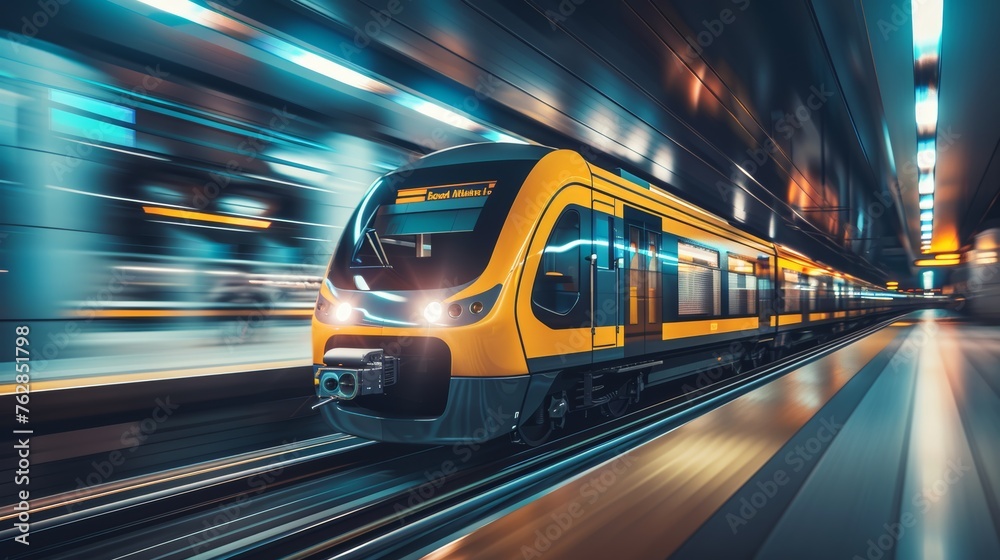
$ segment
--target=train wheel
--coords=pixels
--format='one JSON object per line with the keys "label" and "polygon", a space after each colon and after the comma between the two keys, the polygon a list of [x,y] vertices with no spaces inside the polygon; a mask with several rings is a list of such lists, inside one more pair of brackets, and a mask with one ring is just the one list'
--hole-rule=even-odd
{"label": "train wheel", "polygon": [[544,444],[550,437],[554,429],[553,422],[548,416],[544,402],[536,411],[519,426],[515,435],[515,441],[529,446],[534,447]]}
{"label": "train wheel", "polygon": [[631,400],[627,398],[616,398],[603,405],[602,406],[601,410],[603,415],[610,418],[618,418],[626,413],[631,403]]}

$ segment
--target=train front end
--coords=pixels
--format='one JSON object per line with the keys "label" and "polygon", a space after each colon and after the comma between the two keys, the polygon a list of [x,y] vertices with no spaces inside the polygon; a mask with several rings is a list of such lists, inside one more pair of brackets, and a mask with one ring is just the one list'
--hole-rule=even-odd
{"label": "train front end", "polygon": [[322,413],[333,429],[362,437],[389,442],[434,443],[486,441],[514,430],[530,381],[513,313],[518,259],[524,243],[511,236],[510,211],[529,173],[550,150],[536,145],[468,145],[431,154],[378,180],[366,194],[347,225],[323,282],[312,321],[314,381]]}

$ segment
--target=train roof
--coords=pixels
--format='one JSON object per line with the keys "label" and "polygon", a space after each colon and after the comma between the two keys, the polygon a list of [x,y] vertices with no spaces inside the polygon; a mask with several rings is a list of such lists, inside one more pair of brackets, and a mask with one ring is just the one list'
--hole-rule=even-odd
{"label": "train roof", "polygon": [[485,143],[468,144],[440,150],[424,156],[413,163],[412,167],[434,167],[469,163],[499,161],[537,161],[556,149],[542,145],[508,143]]}

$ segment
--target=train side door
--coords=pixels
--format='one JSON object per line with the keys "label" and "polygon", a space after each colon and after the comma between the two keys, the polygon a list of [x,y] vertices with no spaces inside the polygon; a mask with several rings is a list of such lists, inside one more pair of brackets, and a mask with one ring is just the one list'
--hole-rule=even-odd
{"label": "train side door", "polygon": [[[619,301],[619,296],[622,286],[622,271],[620,265],[624,262],[615,246],[621,246],[622,227],[620,218],[615,217],[615,199],[593,191],[592,200],[592,234],[593,243],[589,261],[591,278],[590,307],[592,344],[595,352],[620,348],[621,315]],[[594,360],[601,359],[596,355]],[[616,356],[605,356],[610,359]]]}
{"label": "train side door", "polygon": [[772,328],[771,325],[772,316],[779,315],[775,307],[774,288],[775,288],[773,279],[774,275],[770,256],[762,255],[757,258],[756,272],[758,280],[757,290],[759,306],[758,312],[759,316],[759,327],[762,333]]}
{"label": "train side door", "polygon": [[653,343],[662,340],[662,273],[661,256],[662,220],[658,217],[626,208],[625,225],[625,255],[624,322],[625,338],[624,343],[626,356],[636,356],[646,354],[654,348]]}

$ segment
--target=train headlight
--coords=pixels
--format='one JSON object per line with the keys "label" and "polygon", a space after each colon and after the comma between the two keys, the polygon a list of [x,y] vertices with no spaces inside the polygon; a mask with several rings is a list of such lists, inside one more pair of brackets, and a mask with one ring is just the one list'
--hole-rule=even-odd
{"label": "train headlight", "polygon": [[352,306],[346,302],[341,302],[337,307],[335,311],[335,316],[337,320],[343,322],[347,320],[350,316],[353,310]]}
{"label": "train headlight", "polygon": [[429,322],[433,323],[439,321],[442,315],[442,306],[440,302],[435,301],[428,303],[423,312],[425,319]]}

